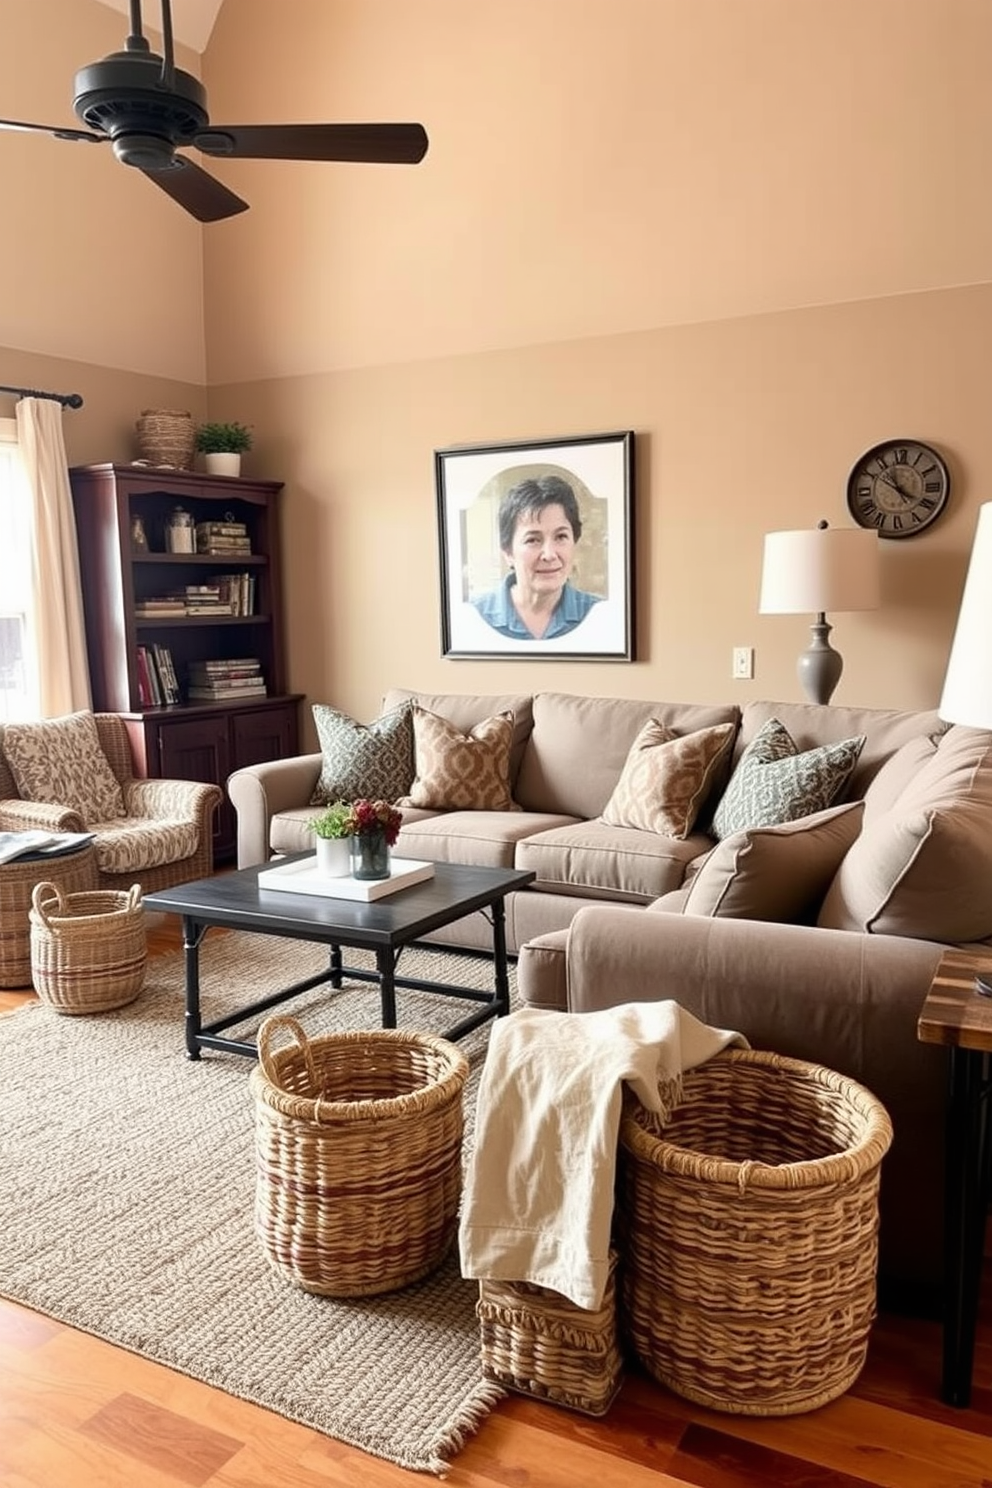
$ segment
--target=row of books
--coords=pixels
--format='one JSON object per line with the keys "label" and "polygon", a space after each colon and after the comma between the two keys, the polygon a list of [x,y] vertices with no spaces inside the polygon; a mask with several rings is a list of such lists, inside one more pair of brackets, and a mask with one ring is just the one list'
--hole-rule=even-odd
{"label": "row of books", "polygon": [[185,585],[182,589],[135,601],[135,614],[140,619],[175,618],[183,616],[247,616],[255,613],[256,591],[256,577],[246,571],[215,576],[209,583]]}
{"label": "row of books", "polygon": [[256,696],[265,696],[267,691],[259,659],[254,657],[218,659],[191,662],[188,669],[189,677],[188,697],[190,701],[241,700]]}
{"label": "row of books", "polygon": [[142,706],[160,706],[181,702],[181,696],[177,677],[171,653],[167,647],[157,645],[151,646],[139,645],[136,650],[139,700]]}

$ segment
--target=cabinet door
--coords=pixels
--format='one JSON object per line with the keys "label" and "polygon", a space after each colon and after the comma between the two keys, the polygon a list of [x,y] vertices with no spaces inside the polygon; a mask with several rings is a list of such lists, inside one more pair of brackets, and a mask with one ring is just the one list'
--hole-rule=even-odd
{"label": "cabinet door", "polygon": [[[201,717],[189,720],[164,722],[158,725],[158,759],[159,773],[163,778],[196,780],[224,785],[231,770],[228,723],[227,715],[220,714],[215,717]],[[225,799],[214,818],[214,858],[229,856],[236,843],[233,810]]]}
{"label": "cabinet door", "polygon": [[233,713],[231,719],[232,749],[232,770],[272,760],[292,757],[298,752],[297,737],[297,720],[295,704],[267,709]]}

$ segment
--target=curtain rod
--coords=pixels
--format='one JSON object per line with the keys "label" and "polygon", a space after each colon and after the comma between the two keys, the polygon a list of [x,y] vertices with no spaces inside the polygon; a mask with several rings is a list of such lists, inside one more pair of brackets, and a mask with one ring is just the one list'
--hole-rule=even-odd
{"label": "curtain rod", "polygon": [[58,402],[64,407],[75,409],[82,408],[84,400],[78,393],[63,394],[22,387],[0,385],[0,393],[7,393],[19,396],[26,396],[53,400]]}

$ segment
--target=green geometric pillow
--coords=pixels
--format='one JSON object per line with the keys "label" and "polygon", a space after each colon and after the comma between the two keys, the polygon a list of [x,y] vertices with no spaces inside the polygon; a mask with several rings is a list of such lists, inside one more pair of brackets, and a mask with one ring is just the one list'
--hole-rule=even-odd
{"label": "green geometric pillow", "polygon": [[711,832],[720,840],[735,832],[792,821],[827,808],[839,794],[853,770],[866,740],[862,735],[800,753],[784,725],[773,717],[763,726],[742,755],[713,817]]}
{"label": "green geometric pillow", "polygon": [[407,703],[367,725],[360,724],[347,715],[327,705],[314,704],[312,709],[323,759],[320,777],[309,804],[321,805],[340,800],[351,801],[362,798],[381,799],[393,802],[408,794],[414,778],[414,738],[411,705]]}

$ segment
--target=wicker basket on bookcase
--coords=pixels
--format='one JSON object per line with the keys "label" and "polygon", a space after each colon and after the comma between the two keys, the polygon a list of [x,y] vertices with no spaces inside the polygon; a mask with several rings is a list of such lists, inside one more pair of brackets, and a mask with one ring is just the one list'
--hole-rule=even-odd
{"label": "wicker basket on bookcase", "polygon": [[124,1007],[138,996],[144,983],[147,958],[146,930],[141,887],[136,883],[129,891],[103,890],[66,894],[54,883],[39,883],[33,888],[30,920],[32,981],[40,999],[60,1014],[81,1014],[102,1012]]}
{"label": "wicker basket on bookcase", "polygon": [[[333,1297],[363,1297],[391,1291],[418,1281],[439,1266],[455,1238],[462,1177],[463,1087],[470,1067],[453,1043],[436,1036],[391,1030],[333,1033],[309,1038],[295,1018],[279,1015],[267,1018],[258,1030],[258,1061],[248,1082],[255,1100],[256,1166],[255,1229],[269,1262],[281,1276],[306,1291]],[[293,1042],[275,1047],[284,1034]]]}
{"label": "wicker basket on bookcase", "polygon": [[145,409],[135,423],[140,458],[154,466],[188,470],[192,468],[195,448],[195,424],[189,411]]}
{"label": "wicker basket on bookcase", "polygon": [[619,1154],[618,1216],[622,1262],[620,1324],[649,1373],[677,1394],[712,1409],[758,1416],[790,1415],[821,1406],[847,1390],[862,1370],[875,1311],[880,1161],[891,1143],[892,1125],[880,1102],[865,1088],[829,1069],[766,1052],[726,1051],[684,1075],[682,1101],[665,1124],[630,1098],[622,1118]]}

